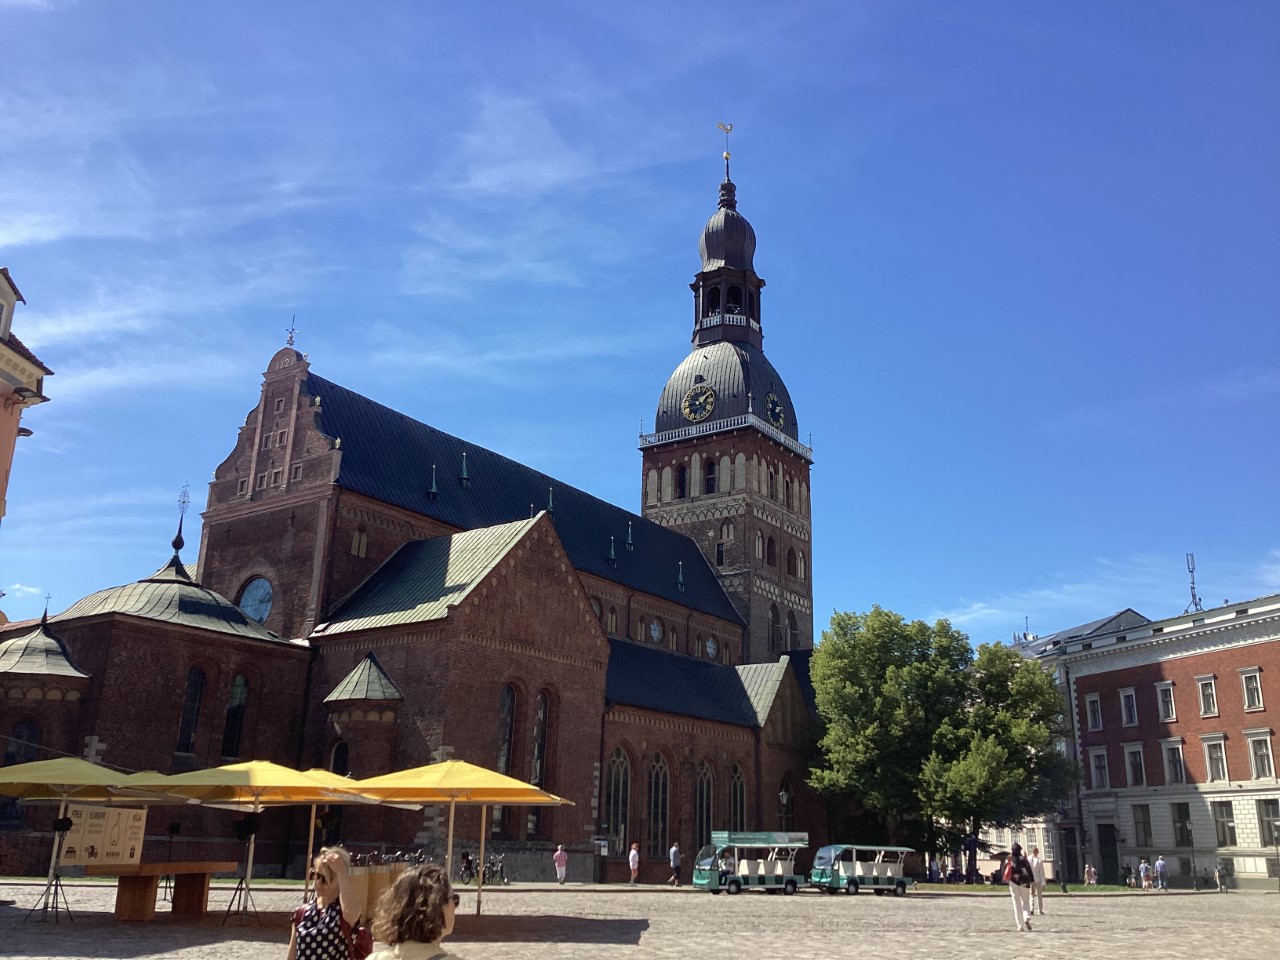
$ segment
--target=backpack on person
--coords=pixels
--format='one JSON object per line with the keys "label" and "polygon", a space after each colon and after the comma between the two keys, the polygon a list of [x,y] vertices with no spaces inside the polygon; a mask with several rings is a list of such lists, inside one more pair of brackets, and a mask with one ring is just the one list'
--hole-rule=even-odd
{"label": "backpack on person", "polygon": [[1006,860],[1002,875],[1002,880],[1007,883],[1013,881],[1013,858],[1011,857]]}

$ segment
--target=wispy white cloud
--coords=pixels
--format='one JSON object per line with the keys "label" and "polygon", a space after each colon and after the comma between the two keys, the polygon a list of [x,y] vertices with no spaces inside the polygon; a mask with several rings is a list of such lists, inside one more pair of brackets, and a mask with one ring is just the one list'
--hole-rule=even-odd
{"label": "wispy white cloud", "polygon": [[42,591],[40,587],[27,585],[20,583],[13,583],[5,592],[12,596],[21,597],[39,595]]}

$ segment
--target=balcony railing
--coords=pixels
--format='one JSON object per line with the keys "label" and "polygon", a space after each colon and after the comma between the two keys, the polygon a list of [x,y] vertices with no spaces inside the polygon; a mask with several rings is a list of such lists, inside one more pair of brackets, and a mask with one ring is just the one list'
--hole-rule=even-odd
{"label": "balcony railing", "polygon": [[799,443],[763,419],[752,413],[703,423],[657,433],[640,435],[640,448],[746,427],[755,427],[765,434],[791,451],[812,462],[812,448]]}
{"label": "balcony railing", "polygon": [[761,330],[760,323],[753,318],[737,313],[716,313],[699,320],[698,329],[704,329],[720,325],[731,325],[748,326],[757,332]]}

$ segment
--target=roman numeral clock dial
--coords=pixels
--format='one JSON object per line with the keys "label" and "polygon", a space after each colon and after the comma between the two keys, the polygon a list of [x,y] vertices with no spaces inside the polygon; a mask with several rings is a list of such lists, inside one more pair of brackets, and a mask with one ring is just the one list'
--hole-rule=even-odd
{"label": "roman numeral clock dial", "polygon": [[701,422],[709,417],[715,406],[715,394],[711,387],[701,383],[688,391],[683,400],[681,409],[685,418],[693,422]]}

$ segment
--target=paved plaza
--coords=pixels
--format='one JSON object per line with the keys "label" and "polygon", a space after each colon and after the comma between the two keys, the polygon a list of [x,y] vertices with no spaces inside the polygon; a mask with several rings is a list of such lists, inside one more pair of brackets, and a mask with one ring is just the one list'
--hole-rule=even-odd
{"label": "paved plaza", "polygon": [[[475,894],[465,886],[457,931],[445,944],[463,958],[681,958],[704,954],[728,958],[936,958],[973,957],[1064,958],[1134,956],[1169,958],[1275,958],[1280,937],[1280,895],[1192,893],[1050,896],[1046,916],[1034,918],[1034,933],[1015,934],[1008,895],[914,892],[901,899],[863,894],[853,898],[806,893],[791,897],[750,894],[716,897],[686,889],[571,886],[561,888],[534,884],[486,892],[483,917],[474,917]],[[18,906],[0,907],[0,956],[61,958],[217,958],[221,960],[282,960],[288,935],[288,914],[300,891],[263,888],[255,893],[261,923],[222,925],[221,913],[193,922],[162,913],[148,924],[119,924],[112,919],[113,885],[67,887],[75,922],[23,922],[27,907],[38,898],[40,886],[0,886],[0,898],[18,900]],[[215,886],[210,906],[226,908],[231,890]]]}

